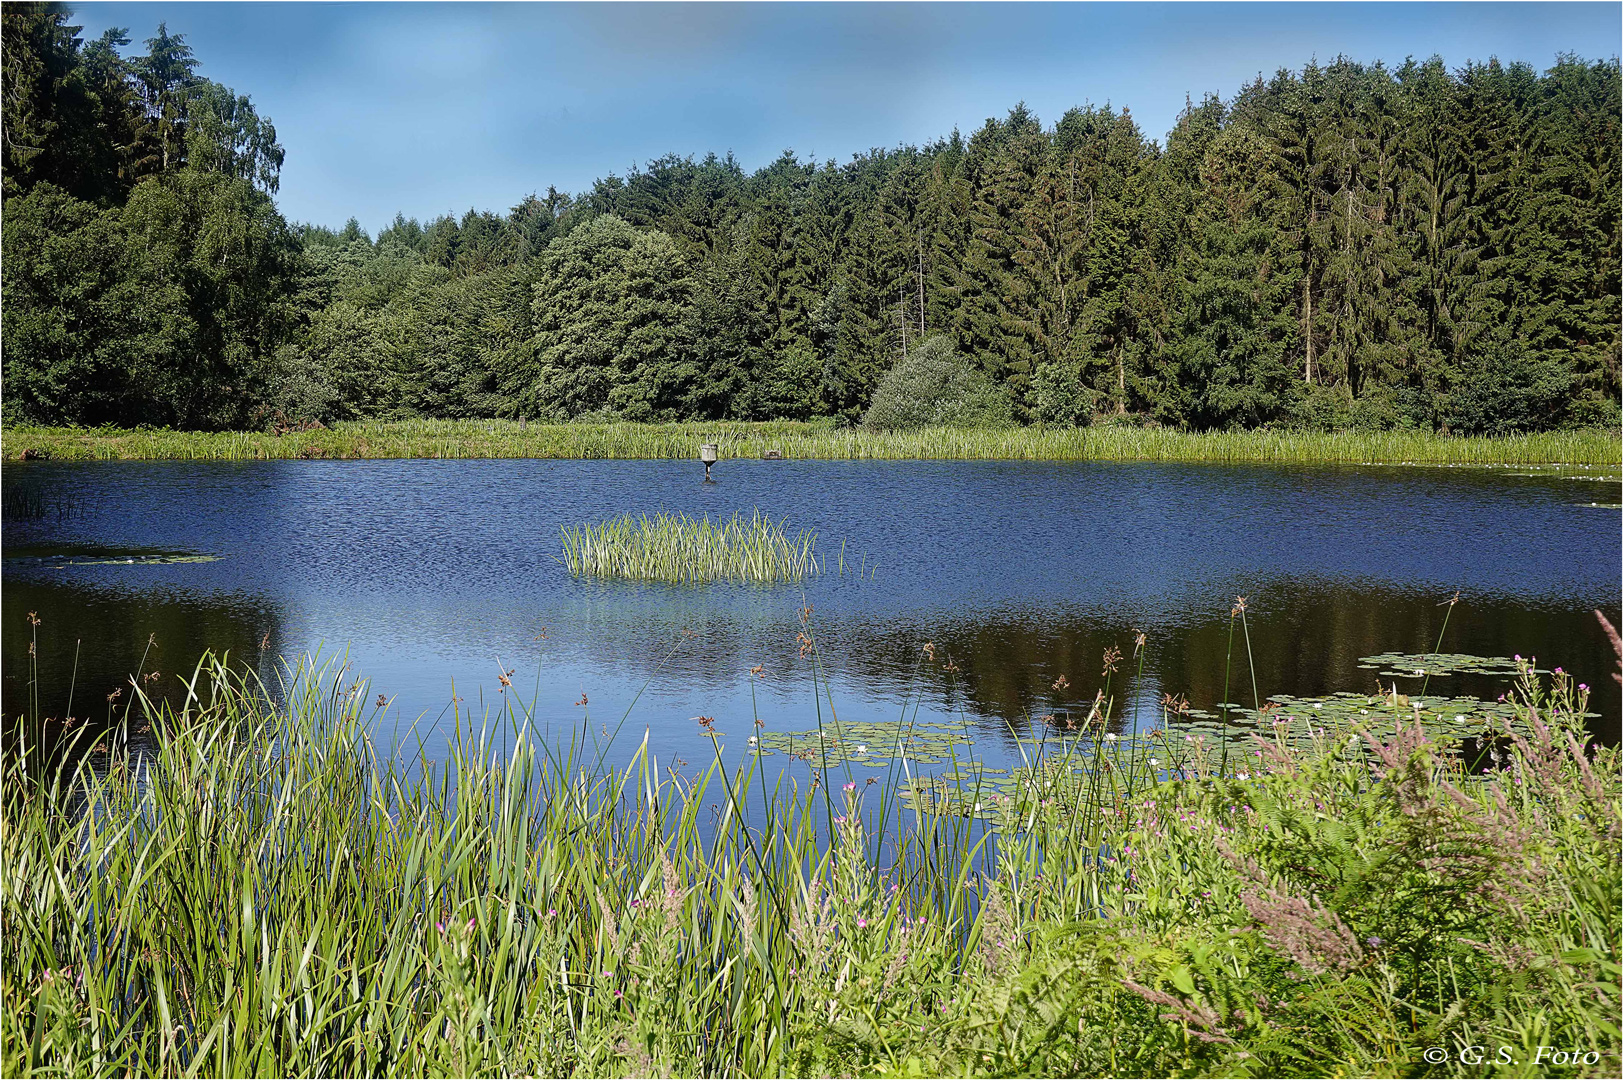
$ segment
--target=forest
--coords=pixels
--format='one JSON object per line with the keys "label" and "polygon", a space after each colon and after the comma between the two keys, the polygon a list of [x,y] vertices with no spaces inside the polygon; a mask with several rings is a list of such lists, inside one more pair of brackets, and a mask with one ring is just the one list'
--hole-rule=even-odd
{"label": "forest", "polygon": [[[61,5],[15,4],[4,9],[3,410],[8,423],[247,430],[355,419],[740,420],[827,418],[835,424],[1128,424],[1186,429],[1423,430],[1482,435],[1617,423],[1620,362],[1620,62],[1563,55],[1542,73],[1525,62],[1413,60],[1394,68],[1340,57],[1189,102],[1163,143],[1142,133],[1128,109],[1080,105],[1048,124],[1021,104],[972,130],[819,163],[789,152],[752,173],[731,156],[666,156],[572,194],[548,187],[500,213],[476,210],[423,223],[400,215],[381,232],[286,222],[274,203],[284,154],[273,125],[239,92],[202,78],[184,35],[160,26],[141,51],[118,29],[86,43]],[[933,410],[900,407],[935,393]]]}

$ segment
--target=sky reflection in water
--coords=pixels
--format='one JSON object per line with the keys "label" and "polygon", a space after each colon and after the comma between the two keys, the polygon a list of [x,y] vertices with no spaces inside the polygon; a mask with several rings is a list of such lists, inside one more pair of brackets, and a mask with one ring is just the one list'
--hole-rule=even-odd
{"label": "sky reflection in water", "polygon": [[[1443,649],[1484,655],[1535,654],[1596,687],[1601,730],[1614,738],[1619,708],[1609,649],[1588,611],[1618,612],[1619,514],[1578,503],[1616,501],[1616,486],[1470,469],[1186,466],[1138,463],[722,462],[708,487],[697,462],[406,461],[5,465],[4,484],[38,485],[44,516],[5,522],[4,675],[7,716],[24,707],[29,611],[39,611],[42,711],[62,713],[79,640],[75,711],[83,715],[138,664],[150,634],[165,686],[210,646],[256,662],[274,679],[273,654],[344,659],[442,754],[453,690],[477,716],[504,703],[496,675],[512,669],[514,690],[551,733],[613,731],[630,708],[613,760],[626,755],[648,727],[662,756],[707,761],[712,751],[692,717],[715,716],[732,759],[742,752],[756,714],[777,731],[817,726],[809,663],[797,652],[798,608],[811,604],[835,709],[842,721],[895,721],[913,700],[922,719],[969,718],[988,754],[1043,712],[1088,701],[1101,682],[1101,653],[1114,643],[1131,657],[1133,627],[1149,634],[1142,681],[1129,690],[1141,722],[1157,720],[1160,693],[1185,693],[1197,706],[1221,701],[1230,604],[1245,594],[1261,695],[1372,689],[1356,658],[1388,650],[1429,652],[1455,589],[1462,591]],[[559,526],[662,509],[715,516],[758,508],[816,533],[830,572],[803,587],[669,586],[571,580],[557,561]],[[91,557],[120,551],[216,554],[218,561],[110,563]],[[1251,702],[1244,652],[1237,650],[1230,699]],[[1462,676],[1441,688],[1492,696],[1502,685]],[[871,578],[835,570],[842,539],[848,568],[878,565]]]}

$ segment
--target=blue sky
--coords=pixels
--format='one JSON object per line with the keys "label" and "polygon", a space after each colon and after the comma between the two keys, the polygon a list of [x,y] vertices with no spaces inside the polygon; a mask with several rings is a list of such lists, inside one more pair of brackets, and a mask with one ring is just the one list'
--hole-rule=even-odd
{"label": "blue sky", "polygon": [[87,40],[111,25],[127,27],[136,51],[162,20],[193,47],[204,75],[249,95],[274,122],[287,154],[278,201],[288,219],[340,226],[352,214],[373,233],[400,211],[422,219],[472,208],[505,210],[533,190],[584,191],[595,179],[666,154],[734,153],[746,169],[759,168],[789,148],[805,158],[848,160],[853,152],[972,130],[1023,100],[1048,124],[1074,104],[1127,106],[1147,134],[1161,140],[1186,100],[1212,90],[1230,98],[1251,77],[1342,54],[1366,62],[1442,55],[1452,67],[1494,56],[1547,68],[1561,51],[1599,60],[1618,55],[1623,4],[1602,3],[936,4],[765,4],[191,3],[72,3]]}

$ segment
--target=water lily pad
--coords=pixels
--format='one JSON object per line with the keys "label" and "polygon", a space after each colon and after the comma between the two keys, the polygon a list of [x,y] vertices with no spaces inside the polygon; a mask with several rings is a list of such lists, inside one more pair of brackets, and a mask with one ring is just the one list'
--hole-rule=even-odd
{"label": "water lily pad", "polygon": [[1521,663],[1514,658],[1477,656],[1468,654],[1446,653],[1419,654],[1388,652],[1360,658],[1359,668],[1377,670],[1381,676],[1393,678],[1441,677],[1460,674],[1508,677],[1518,675]]}

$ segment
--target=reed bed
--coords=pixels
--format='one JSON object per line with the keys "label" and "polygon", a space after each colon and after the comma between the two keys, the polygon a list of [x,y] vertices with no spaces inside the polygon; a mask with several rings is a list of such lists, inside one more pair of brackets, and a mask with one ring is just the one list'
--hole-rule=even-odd
{"label": "reed bed", "polygon": [[1519,699],[1532,737],[1506,740],[1499,769],[1474,779],[1416,729],[1363,746],[1263,747],[1248,769],[1183,778],[1140,756],[1109,758],[1058,796],[1038,782],[1014,797],[1000,832],[900,804],[898,775],[862,784],[830,770],[807,788],[767,774],[758,756],[729,767],[719,734],[714,761],[693,776],[661,766],[646,741],[618,767],[542,738],[519,705],[477,725],[459,712],[449,761],[377,751],[368,688],[340,673],[301,670],[276,694],[206,658],[179,713],[136,695],[133,720],[155,727],[156,750],[137,758],[116,739],[64,766],[36,760],[26,738],[7,749],[0,1061],[7,1075],[891,1075],[1480,1075],[1502,1046],[1523,1075],[1616,1076],[1619,1070],[1619,756],[1581,745],[1582,695],[1524,673]]}
{"label": "reed bed", "polygon": [[645,424],[525,424],[504,420],[348,422],[321,429],[277,435],[253,432],[210,433],[145,430],[47,428],[10,424],[3,435],[6,459],[109,460],[165,459],[188,460],[454,458],[693,459],[701,442],[717,442],[722,458],[758,458],[773,450],[786,459],[871,460],[1133,460],[1179,462],[1461,465],[1558,465],[1596,467],[1616,476],[1623,453],[1618,430],[1587,429],[1493,438],[1462,438],[1412,431],[1330,433],[1262,430],[1199,432],[1108,425],[1075,429],[937,429],[886,433],[801,422]]}
{"label": "reed bed", "polygon": [[596,524],[562,527],[562,561],[572,576],[694,583],[717,581],[763,583],[800,582],[820,571],[813,532],[803,531],[790,536],[782,525],[756,509],[748,519],[739,514],[715,524],[708,517],[696,519],[685,514],[627,515]]}

